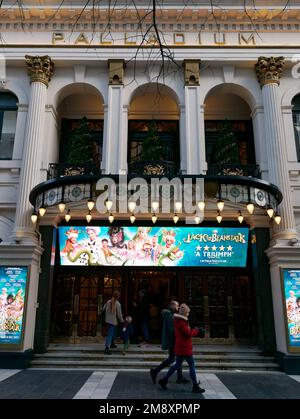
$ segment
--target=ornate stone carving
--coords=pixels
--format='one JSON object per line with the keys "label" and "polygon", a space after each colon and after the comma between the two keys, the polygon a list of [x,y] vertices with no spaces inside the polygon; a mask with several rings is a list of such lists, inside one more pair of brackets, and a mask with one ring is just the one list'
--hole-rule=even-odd
{"label": "ornate stone carving", "polygon": [[284,57],[265,57],[261,56],[255,65],[255,69],[258,80],[262,88],[265,84],[276,83],[279,85],[279,80],[282,74],[284,63]]}
{"label": "ornate stone carving", "polygon": [[184,65],[184,77],[185,85],[188,86],[199,85],[200,73],[200,60],[184,60],[183,67]]}
{"label": "ornate stone carving", "polygon": [[51,59],[49,55],[43,56],[33,56],[27,55],[25,56],[28,72],[29,77],[30,75],[30,82],[39,82],[44,83],[47,87],[50,81],[53,74],[54,64]]}
{"label": "ornate stone carving", "polygon": [[111,59],[113,60],[108,60],[109,74],[109,84],[112,85],[122,85],[124,82],[124,74],[125,64],[124,60],[117,60]]}

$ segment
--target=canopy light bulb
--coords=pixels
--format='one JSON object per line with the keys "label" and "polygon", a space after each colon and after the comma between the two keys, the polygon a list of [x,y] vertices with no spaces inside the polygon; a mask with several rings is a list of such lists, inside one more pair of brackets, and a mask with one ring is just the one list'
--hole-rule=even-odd
{"label": "canopy light bulb", "polygon": [[95,202],[93,200],[89,200],[87,203],[87,206],[90,211],[92,211],[95,205]]}
{"label": "canopy light bulb", "polygon": [[199,201],[198,203],[198,207],[200,211],[204,211],[205,207],[205,202],[203,201]]}
{"label": "canopy light bulb", "polygon": [[112,213],[111,213],[108,218],[110,223],[113,223],[114,219],[114,217]]}
{"label": "canopy light bulb", "polygon": [[135,222],[136,217],[132,214],[130,217],[130,220],[132,224]]}
{"label": "canopy light bulb", "polygon": [[153,201],[152,204],[151,203],[154,212],[158,212],[157,211],[159,207],[159,202],[157,201]]}
{"label": "canopy light bulb", "polygon": [[238,222],[239,220],[240,224],[243,222],[244,218],[241,212],[242,211],[239,211]]}
{"label": "canopy light bulb", "polygon": [[66,206],[65,203],[62,202],[58,204],[59,211],[62,213],[64,212]]}
{"label": "canopy light bulb", "polygon": [[216,218],[219,224],[220,223],[221,223],[223,217],[222,216],[220,213],[220,211],[218,211],[218,214]]}
{"label": "canopy light bulb", "polygon": [[46,208],[44,207],[40,207],[39,210],[39,214],[42,218],[44,216],[46,212]]}
{"label": "canopy light bulb", "polygon": [[199,224],[200,222],[200,218],[197,214],[194,219],[196,224]]}
{"label": "canopy light bulb", "polygon": [[152,220],[153,224],[155,224],[157,220],[157,217],[154,213],[152,216]]}
{"label": "canopy light bulb", "polygon": [[173,217],[173,220],[175,224],[178,222],[179,218],[177,214],[176,213]]}
{"label": "canopy light bulb", "polygon": [[176,212],[181,212],[182,208],[182,202],[180,201],[176,201],[175,204],[175,208]]}
{"label": "canopy light bulb", "polygon": [[69,209],[67,213],[65,216],[65,221],[68,222],[69,222],[71,218],[70,211]]}
{"label": "canopy light bulb", "polygon": [[254,204],[252,203],[248,203],[247,205],[247,209],[250,214],[252,215],[254,211]]}
{"label": "canopy light bulb", "polygon": [[281,221],[281,217],[279,213],[277,211],[274,218],[274,219],[277,225],[279,225]]}
{"label": "canopy light bulb", "polygon": [[274,213],[274,209],[270,206],[268,206],[267,211],[268,216],[271,218],[273,217]]}
{"label": "canopy light bulb", "polygon": [[219,211],[222,212],[224,208],[224,201],[220,200],[217,201],[217,206]]}
{"label": "canopy light bulb", "polygon": [[86,219],[89,224],[92,218],[92,214],[91,216],[90,210],[89,212],[86,216]]}
{"label": "canopy light bulb", "polygon": [[34,225],[37,221],[38,217],[36,213],[34,211],[31,216],[31,220]]}
{"label": "canopy light bulb", "polygon": [[105,205],[108,211],[110,211],[112,207],[113,203],[112,201],[108,200],[105,202]]}
{"label": "canopy light bulb", "polygon": [[129,202],[128,207],[130,212],[133,213],[136,207],[136,203],[134,202]]}

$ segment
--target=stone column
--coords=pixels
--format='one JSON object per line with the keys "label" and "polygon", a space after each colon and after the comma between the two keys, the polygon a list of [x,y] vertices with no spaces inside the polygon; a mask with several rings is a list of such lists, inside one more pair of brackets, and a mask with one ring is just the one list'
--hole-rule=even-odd
{"label": "stone column", "polygon": [[113,174],[126,173],[127,167],[127,131],[128,117],[126,120],[127,108],[123,108],[123,94],[124,68],[125,68],[123,60],[108,60],[109,72],[108,103],[106,122],[106,131],[104,153],[105,151],[103,169],[105,174]]}
{"label": "stone column", "polygon": [[269,180],[279,187],[283,195],[283,200],[279,209],[282,218],[280,226],[274,226],[274,234],[272,239],[275,244],[286,244],[291,239],[298,238],[292,204],[287,162],[287,156],[286,141],[281,107],[279,101],[278,90],[279,82],[284,64],[284,57],[259,57],[258,61],[255,66],[257,77],[262,89],[262,95],[264,108],[265,122],[265,133],[266,149],[268,158]]}
{"label": "stone column", "polygon": [[49,56],[32,56],[26,55],[26,64],[30,78],[31,88],[24,145],[22,165],[15,221],[14,234],[15,238],[33,241],[35,241],[34,225],[32,225],[30,216],[32,212],[32,207],[29,201],[29,196],[30,192],[40,181],[40,176],[41,154],[43,151],[42,143],[46,134],[44,130],[45,108],[48,84],[51,79],[53,72],[53,63]]}
{"label": "stone column", "polygon": [[200,60],[184,60],[184,67],[185,93],[185,130],[186,152],[186,174],[199,174],[205,172],[206,168],[205,145],[204,120],[204,113],[200,101],[200,89],[199,85],[200,65]]}

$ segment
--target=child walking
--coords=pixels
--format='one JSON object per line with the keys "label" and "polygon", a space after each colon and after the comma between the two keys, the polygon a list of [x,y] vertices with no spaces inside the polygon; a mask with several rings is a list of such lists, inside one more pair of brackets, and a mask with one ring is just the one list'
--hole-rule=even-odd
{"label": "child walking", "polygon": [[125,355],[126,355],[126,350],[127,352],[129,346],[130,340],[133,334],[133,327],[131,323],[132,323],[132,317],[128,316],[125,319],[124,326],[123,324],[121,336],[123,340],[124,344],[122,354]]}

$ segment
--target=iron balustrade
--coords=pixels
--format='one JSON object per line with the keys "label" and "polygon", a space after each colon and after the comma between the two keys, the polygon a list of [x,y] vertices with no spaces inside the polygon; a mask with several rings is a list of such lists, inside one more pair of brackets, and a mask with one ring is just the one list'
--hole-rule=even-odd
{"label": "iron balustrade", "polygon": [[261,179],[261,174],[258,165],[251,164],[247,165],[236,164],[209,164],[208,166],[207,175],[216,176],[236,176],[251,177]]}
{"label": "iron balustrade", "polygon": [[134,175],[147,175],[166,176],[164,175],[171,176],[175,176],[179,174],[179,170],[178,165],[171,161],[163,160],[153,160],[149,161],[141,161],[130,163],[128,167],[129,174]]}
{"label": "iron balustrade", "polygon": [[70,176],[93,175],[100,175],[102,170],[93,163],[82,163],[78,164],[66,163],[50,163],[47,173],[47,180],[61,178],[61,177]]}

